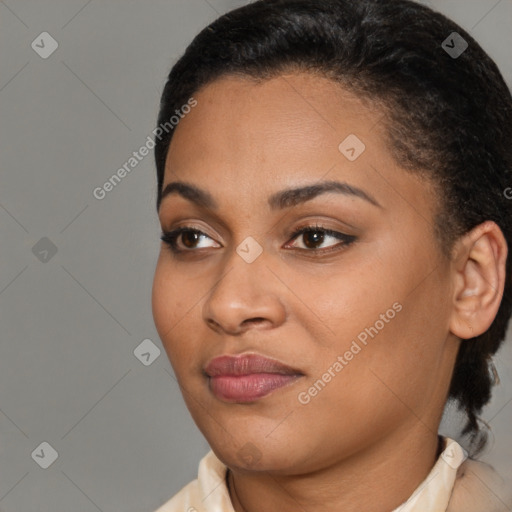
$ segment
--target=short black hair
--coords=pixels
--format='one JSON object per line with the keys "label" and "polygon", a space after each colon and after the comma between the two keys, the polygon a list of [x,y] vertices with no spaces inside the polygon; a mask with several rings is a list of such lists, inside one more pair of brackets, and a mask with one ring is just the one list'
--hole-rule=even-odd
{"label": "short black hair", "polygon": [[[162,125],[201,88],[222,76],[233,75],[261,81],[291,71],[306,71],[327,77],[359,96],[369,99],[381,107],[390,151],[399,165],[411,172],[418,172],[437,187],[440,206],[435,222],[435,231],[443,252],[449,258],[456,239],[487,219],[497,222],[510,248],[512,237],[512,202],[504,193],[512,183],[512,96],[496,64],[467,32],[444,15],[410,0],[260,0],[222,15],[198,34],[171,70],[161,98],[158,125]],[[507,259],[504,295],[497,315],[489,329],[481,335],[461,343],[448,394],[467,415],[467,422],[462,432],[479,451],[486,443],[486,434],[479,429],[478,415],[489,400],[494,379],[490,369],[491,357],[503,342],[512,310],[512,270],[510,254]],[[157,211],[160,205],[166,158],[173,133],[172,129],[154,142],[158,186]],[[463,40],[469,45],[459,56],[447,51]]]}

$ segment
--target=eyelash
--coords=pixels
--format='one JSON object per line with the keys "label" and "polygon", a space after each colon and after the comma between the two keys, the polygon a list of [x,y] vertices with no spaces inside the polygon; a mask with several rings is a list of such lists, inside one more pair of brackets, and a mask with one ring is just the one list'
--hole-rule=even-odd
{"label": "eyelash", "polygon": [[[292,241],[300,235],[309,232],[321,232],[325,235],[331,236],[342,241],[325,249],[308,249],[298,248],[297,250],[303,251],[317,255],[321,255],[335,251],[341,250],[352,244],[357,239],[354,235],[349,235],[322,227],[320,224],[300,226],[293,231],[289,236],[289,240]],[[174,230],[163,232],[160,238],[169,248],[174,254],[185,253],[190,253],[196,251],[196,249],[180,249],[177,245],[177,240],[180,235],[185,232],[194,232],[209,238],[207,234],[190,226],[183,226]]]}

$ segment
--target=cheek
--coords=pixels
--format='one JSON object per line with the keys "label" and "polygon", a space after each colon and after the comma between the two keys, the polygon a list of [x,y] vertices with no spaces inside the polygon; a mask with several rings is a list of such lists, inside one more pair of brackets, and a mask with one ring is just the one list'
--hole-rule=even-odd
{"label": "cheek", "polygon": [[[384,313],[384,317],[376,316],[353,338],[361,349],[346,366],[343,381],[339,383],[339,397],[344,396],[345,403],[357,409],[357,415],[368,421],[380,417],[383,422],[393,421],[393,416],[414,420],[415,414],[421,416],[438,393],[442,378],[446,345],[447,328],[445,318],[449,309],[443,294],[442,286],[436,284],[440,276],[432,276],[432,281],[424,283],[411,293],[406,289],[399,293],[388,296],[390,304],[396,297],[394,304],[399,304],[399,311],[389,310],[373,311],[377,314]],[[360,342],[362,333],[364,343]],[[362,404],[370,406],[366,409]]]}
{"label": "cheek", "polygon": [[[410,242],[401,250],[402,258],[397,258],[396,248],[388,254],[384,251],[377,252],[362,265],[346,268],[322,282],[321,287],[312,279],[303,291],[314,306],[315,313],[324,320],[329,329],[328,336],[320,321],[303,322],[319,349],[311,377],[313,383],[333,366],[340,355],[344,358],[343,369],[329,386],[329,392],[322,392],[325,399],[337,401],[348,406],[358,408],[358,404],[373,403],[378,410],[380,404],[397,403],[397,408],[403,407],[395,395],[399,394],[405,402],[414,402],[422,389],[428,394],[439,366],[448,329],[449,309],[449,295],[446,285],[448,280],[443,266],[423,257],[423,261],[417,254],[414,258],[407,251]],[[360,411],[364,416],[364,406]]]}
{"label": "cheek", "polygon": [[[422,341],[414,338],[417,334],[413,319],[407,316],[414,310],[406,304],[386,323],[382,324],[374,319],[362,329],[354,324],[342,335],[331,339],[331,347],[327,354],[317,359],[315,370],[308,381],[299,389],[301,404],[298,411],[300,415],[295,415],[294,420],[301,421],[309,432],[321,433],[321,437],[332,439],[338,449],[346,452],[363,443],[370,442],[378,432],[382,433],[392,430],[404,422],[417,421],[417,414],[421,417],[432,397],[432,378],[436,373],[436,351],[439,347],[432,346],[427,349]],[[344,431],[343,439],[338,435]],[[364,337],[357,338],[362,333]]]}
{"label": "cheek", "polygon": [[393,318],[397,315],[392,305],[403,296],[400,286],[404,283],[393,279],[389,266],[384,270],[382,261],[374,257],[367,257],[356,262],[348,261],[340,268],[320,279],[314,277],[303,279],[293,289],[297,296],[303,298],[310,311],[307,322],[303,317],[299,321],[312,337],[319,348],[334,349],[341,353],[349,348],[351,340],[361,333],[363,338],[365,330],[378,322],[379,331],[382,323],[379,316],[389,311],[388,317]]}
{"label": "cheek", "polygon": [[188,331],[182,327],[187,323],[187,318],[194,313],[194,295],[190,288],[184,285],[184,281],[177,272],[173,272],[161,256],[155,270],[152,291],[152,310],[155,326],[166,351],[172,364],[176,360],[179,349],[190,345],[190,340],[185,339],[181,342],[183,334]]}
{"label": "cheek", "polygon": [[154,322],[160,337],[163,342],[165,341],[165,334],[172,326],[172,316],[174,315],[176,302],[172,287],[172,281],[167,279],[163,264],[160,257],[155,270],[152,289],[152,310]]}

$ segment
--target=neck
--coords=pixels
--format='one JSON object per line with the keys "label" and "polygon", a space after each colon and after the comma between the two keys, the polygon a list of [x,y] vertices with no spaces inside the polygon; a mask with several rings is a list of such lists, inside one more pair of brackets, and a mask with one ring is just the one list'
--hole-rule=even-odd
{"label": "neck", "polygon": [[227,480],[231,498],[235,512],[268,512],[294,510],[321,510],[325,512],[333,512],[341,510],[345,512],[387,512],[396,508],[405,502],[427,476],[440,454],[438,436],[418,422],[417,431],[401,437],[397,435],[384,439],[351,457],[319,471],[297,475],[276,475],[266,472],[254,474],[229,470]]}

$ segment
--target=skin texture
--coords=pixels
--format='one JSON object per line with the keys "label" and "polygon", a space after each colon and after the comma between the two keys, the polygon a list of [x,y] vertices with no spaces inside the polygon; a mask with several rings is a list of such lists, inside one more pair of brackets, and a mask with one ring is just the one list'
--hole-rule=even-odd
{"label": "skin texture", "polygon": [[[194,245],[179,237],[178,244],[186,252],[175,254],[163,242],[154,277],[152,301],[154,321],[192,416],[217,456],[230,468],[230,490],[236,511],[310,510],[382,512],[392,510],[408,498],[433,467],[437,449],[437,433],[460,340],[483,333],[495,317],[503,292],[506,243],[498,227],[492,221],[482,224],[456,242],[452,261],[443,256],[433,228],[438,199],[430,184],[395,164],[386,145],[381,111],[324,78],[299,72],[286,74],[258,83],[241,77],[223,77],[194,94],[198,104],[177,126],[168,154],[163,188],[172,181],[188,182],[210,193],[219,208],[204,208],[175,193],[164,198],[158,214],[163,231],[187,225],[206,234]],[[300,370],[304,375],[293,383],[251,403],[229,403],[214,397],[202,369],[213,356],[249,352],[271,357]],[[266,200],[280,190],[314,184],[323,181],[340,181],[365,190],[380,206],[355,196],[330,192],[292,207],[272,211]],[[374,324],[397,302],[402,308],[306,405],[299,402],[298,393],[306,391],[347,351],[360,332]],[[296,227],[315,225],[357,237],[348,247],[329,236],[311,246],[312,235],[290,236]],[[337,147],[350,134],[355,134],[367,147],[355,161],[349,161]],[[264,250],[252,264],[243,260],[235,249],[250,235]]]}

